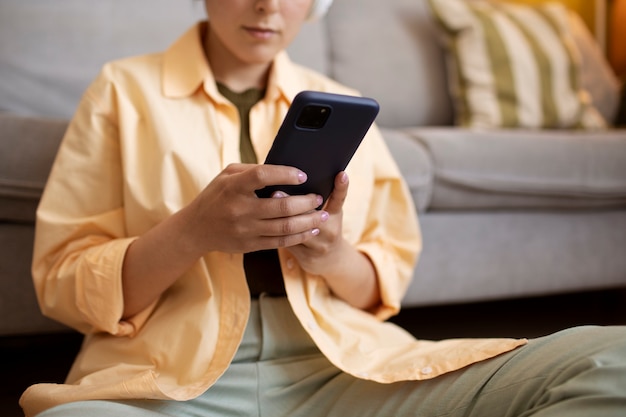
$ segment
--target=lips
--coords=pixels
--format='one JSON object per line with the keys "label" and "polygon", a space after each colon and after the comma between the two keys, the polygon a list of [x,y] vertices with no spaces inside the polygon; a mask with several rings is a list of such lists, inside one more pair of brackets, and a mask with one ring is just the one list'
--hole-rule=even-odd
{"label": "lips", "polygon": [[260,27],[248,26],[244,26],[243,29],[251,36],[256,39],[265,40],[270,38],[275,35],[277,31],[271,29]]}

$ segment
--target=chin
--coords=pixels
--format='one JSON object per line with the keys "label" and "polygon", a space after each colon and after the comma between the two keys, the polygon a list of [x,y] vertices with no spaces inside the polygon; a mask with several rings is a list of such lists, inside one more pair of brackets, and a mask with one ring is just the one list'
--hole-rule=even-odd
{"label": "chin", "polygon": [[244,57],[242,57],[242,61],[251,65],[260,65],[269,64],[273,61],[277,54],[283,50],[281,49],[277,50],[273,48],[272,50],[262,51],[256,51],[253,53],[248,54]]}

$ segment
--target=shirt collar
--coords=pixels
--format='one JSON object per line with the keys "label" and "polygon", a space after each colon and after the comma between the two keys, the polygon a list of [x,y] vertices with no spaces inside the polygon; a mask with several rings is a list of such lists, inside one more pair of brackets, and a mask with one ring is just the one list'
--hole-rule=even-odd
{"label": "shirt collar", "polygon": [[[162,86],[164,95],[169,98],[182,98],[190,96],[202,85],[209,96],[220,102],[226,99],[218,92],[213,74],[206,58],[202,43],[203,35],[206,30],[207,20],[193,26],[165,51],[163,61]],[[285,99],[289,104],[300,90],[298,86],[297,71],[294,71],[294,65],[290,60],[286,52],[282,51],[275,57],[268,81],[266,98],[273,100]]]}
{"label": "shirt collar", "polygon": [[164,95],[169,98],[180,98],[187,97],[194,93],[202,82],[207,79],[214,80],[202,46],[202,35],[206,29],[206,22],[199,22],[190,29],[165,51],[163,59],[162,86]]}
{"label": "shirt collar", "polygon": [[298,76],[299,72],[295,70],[295,66],[291,61],[284,50],[275,57],[268,81],[267,94],[267,98],[277,100],[282,97],[290,104],[293,99],[302,89],[302,83]]}

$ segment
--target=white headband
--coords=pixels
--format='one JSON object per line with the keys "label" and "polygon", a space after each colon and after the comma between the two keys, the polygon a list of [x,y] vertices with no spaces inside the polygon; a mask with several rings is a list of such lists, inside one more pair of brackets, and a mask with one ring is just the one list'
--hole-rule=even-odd
{"label": "white headband", "polygon": [[309,14],[308,21],[313,21],[318,19],[324,16],[331,5],[333,0],[313,0]]}

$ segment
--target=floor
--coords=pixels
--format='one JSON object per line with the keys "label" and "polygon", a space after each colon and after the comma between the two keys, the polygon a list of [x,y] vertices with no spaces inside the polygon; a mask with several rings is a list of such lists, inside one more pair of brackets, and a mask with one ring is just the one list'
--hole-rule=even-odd
{"label": "floor", "polygon": [[[450,337],[486,337],[491,336],[514,337],[538,337],[573,325],[594,324],[605,325],[626,324],[626,290],[620,291],[604,291],[548,297],[449,306],[408,309],[392,320],[420,338],[435,340]],[[0,338],[0,374],[2,378],[0,385],[0,417],[23,417],[17,401],[22,391],[31,384],[37,382],[61,382],[81,342],[80,335],[72,333],[63,334]]]}

